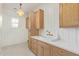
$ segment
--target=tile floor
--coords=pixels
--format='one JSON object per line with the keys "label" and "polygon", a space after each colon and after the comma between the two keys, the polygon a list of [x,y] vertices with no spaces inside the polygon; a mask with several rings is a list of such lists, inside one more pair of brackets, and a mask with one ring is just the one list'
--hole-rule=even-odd
{"label": "tile floor", "polygon": [[25,43],[21,43],[23,44],[11,45],[13,46],[4,47],[2,48],[1,53],[0,55],[3,56],[35,56],[29,49],[27,44]]}

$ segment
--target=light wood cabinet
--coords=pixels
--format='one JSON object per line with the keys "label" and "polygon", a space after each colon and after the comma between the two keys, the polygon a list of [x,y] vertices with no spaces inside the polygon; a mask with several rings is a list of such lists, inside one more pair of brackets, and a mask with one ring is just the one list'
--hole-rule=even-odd
{"label": "light wood cabinet", "polygon": [[33,39],[32,39],[32,44],[31,42],[32,45],[31,50],[32,48],[32,52],[36,55],[38,54],[38,50],[37,52],[38,49],[37,46],[38,48],[37,44],[38,46],[38,41]]}
{"label": "light wood cabinet", "polygon": [[78,27],[79,25],[79,4],[77,3],[62,3],[61,5],[60,3],[59,12],[59,17],[60,27]]}
{"label": "light wood cabinet", "polygon": [[34,12],[30,12],[29,15],[28,26],[29,31],[31,29],[35,29],[36,27],[35,19],[35,15]]}
{"label": "light wood cabinet", "polygon": [[51,49],[50,45],[40,41],[38,41],[38,56],[50,56],[51,54]]}
{"label": "light wood cabinet", "polygon": [[79,56],[77,54],[73,53],[58,47],[51,45],[41,41],[31,38],[31,44],[30,42],[31,46],[31,49],[34,54],[40,56]]}
{"label": "light wood cabinet", "polygon": [[32,44],[33,38],[32,40],[31,36],[39,35],[39,31],[35,29],[30,30],[32,29],[28,30],[29,31],[28,34],[28,40],[29,38],[28,42],[28,46],[31,50],[32,49],[32,45],[34,44]]}
{"label": "light wood cabinet", "polygon": [[43,56],[44,54],[44,47],[42,45],[38,44],[39,45],[38,48],[38,54],[36,55],[40,56]]}
{"label": "light wood cabinet", "polygon": [[27,30],[29,28],[28,24],[29,26],[29,17],[26,17],[26,26]]}
{"label": "light wood cabinet", "polygon": [[31,36],[39,35],[39,30],[35,29],[34,29],[27,30],[30,32],[28,33],[30,37]]}
{"label": "light wood cabinet", "polygon": [[43,29],[44,27],[44,11],[42,9],[38,9],[35,13],[36,25],[36,29]]}
{"label": "light wood cabinet", "polygon": [[44,11],[40,9],[39,9],[35,12],[30,12],[27,18],[26,19],[26,28],[31,29],[43,29],[44,27]]}
{"label": "light wood cabinet", "polygon": [[28,43],[28,48],[31,49],[32,47],[32,43],[31,45],[32,41],[31,38],[29,38]]}
{"label": "light wood cabinet", "polygon": [[67,51],[63,49],[52,45],[51,48],[51,55],[54,56],[76,56],[78,55],[71,52]]}
{"label": "light wood cabinet", "polygon": [[38,40],[34,39],[31,38],[30,45],[30,47],[32,51],[35,55],[42,56],[50,56],[51,54],[51,49],[50,45],[45,43]]}

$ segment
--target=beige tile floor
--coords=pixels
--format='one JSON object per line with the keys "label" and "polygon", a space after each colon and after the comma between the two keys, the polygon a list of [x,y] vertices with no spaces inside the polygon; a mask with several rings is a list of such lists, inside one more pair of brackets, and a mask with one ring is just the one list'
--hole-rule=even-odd
{"label": "beige tile floor", "polygon": [[22,44],[13,45],[11,46],[3,47],[1,53],[2,56],[35,56],[29,49],[27,44],[26,43],[22,43]]}

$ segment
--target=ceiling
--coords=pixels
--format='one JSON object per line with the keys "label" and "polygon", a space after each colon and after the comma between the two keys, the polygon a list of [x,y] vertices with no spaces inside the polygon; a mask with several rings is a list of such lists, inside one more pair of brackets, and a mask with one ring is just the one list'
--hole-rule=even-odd
{"label": "ceiling", "polygon": [[[15,11],[19,8],[19,3],[4,3],[2,4],[3,10],[8,11]],[[39,7],[37,6],[41,5],[41,3],[23,3],[22,6],[22,8],[27,15],[28,13],[28,12],[34,8]],[[16,8],[17,8],[17,9],[13,9]]]}

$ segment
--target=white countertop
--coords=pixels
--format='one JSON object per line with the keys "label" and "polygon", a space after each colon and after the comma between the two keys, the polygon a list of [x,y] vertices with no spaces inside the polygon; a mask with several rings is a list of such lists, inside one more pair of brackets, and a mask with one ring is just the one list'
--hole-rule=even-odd
{"label": "white countertop", "polygon": [[44,38],[40,36],[33,36],[30,38],[33,38],[47,43],[53,45],[64,49],[68,51],[70,51],[74,53],[79,54],[79,49],[75,44],[73,45],[63,40],[53,41],[52,42],[48,40],[47,40]]}

